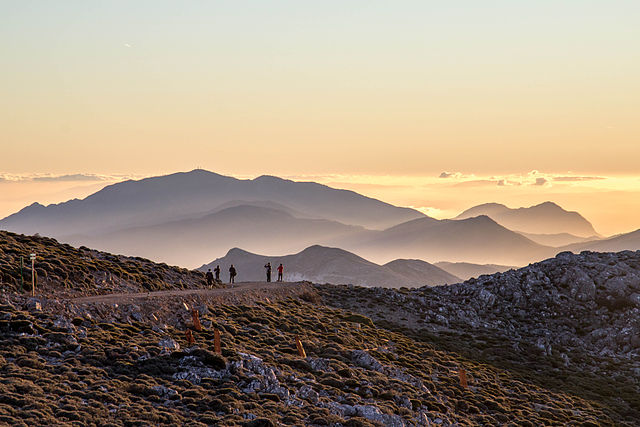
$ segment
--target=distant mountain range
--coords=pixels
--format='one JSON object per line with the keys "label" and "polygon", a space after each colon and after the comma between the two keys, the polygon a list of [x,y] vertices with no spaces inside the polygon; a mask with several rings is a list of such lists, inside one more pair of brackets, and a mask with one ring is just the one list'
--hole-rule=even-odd
{"label": "distant mountain range", "polygon": [[54,237],[65,238],[71,235],[93,235],[137,227],[156,225],[177,220],[204,216],[216,209],[239,200],[275,203],[310,217],[334,221],[376,229],[383,229],[411,219],[423,217],[422,213],[413,209],[397,207],[359,194],[352,191],[336,189],[313,182],[296,182],[271,176],[263,176],[250,180],[242,180],[217,174],[203,170],[194,170],[189,172],[149,178],[136,181],[132,180],[110,185],[82,200],[75,199],[63,203],[45,206],[35,203],[0,221],[0,229],[29,234],[39,233]]}
{"label": "distant mountain range", "polygon": [[205,271],[209,268],[214,269],[218,264],[222,271],[222,279],[227,280],[229,267],[232,263],[238,272],[237,281],[264,281],[266,277],[264,265],[269,261],[273,267],[272,280],[276,280],[276,268],[281,262],[284,267],[284,281],[310,281],[316,283],[351,284],[364,286],[399,287],[410,287],[431,286],[461,282],[459,278],[435,266],[420,260],[396,260],[384,265],[378,265],[345,250],[314,245],[296,254],[281,256],[269,256],[259,255],[236,248],[229,251],[227,255],[201,267],[200,271]]}
{"label": "distant mountain range", "polygon": [[172,264],[194,267],[210,260],[217,254],[226,253],[231,247],[240,246],[251,251],[273,253],[289,253],[299,251],[311,245],[362,233],[366,231],[363,227],[346,225],[335,221],[320,219],[297,218],[286,212],[275,208],[252,205],[238,205],[223,209],[199,218],[173,221],[157,225],[136,227],[94,236],[72,236],[66,239],[73,244],[81,244],[119,253],[136,254],[152,259]]}
{"label": "distant mountain range", "polygon": [[554,247],[560,247],[577,243],[582,243],[600,240],[600,237],[595,236],[589,237],[582,237],[573,235],[568,233],[546,234],[538,234],[519,232],[518,233],[539,244]]}
{"label": "distant mountain range", "polygon": [[[336,189],[311,182],[296,182],[271,176],[242,180],[202,170],[185,172],[110,185],[82,200],[76,199],[46,207],[36,203],[0,221],[0,229],[27,234],[40,233],[77,246],[84,245],[120,254],[145,257],[161,262],[193,268],[228,252],[229,248],[240,247],[254,253],[295,253],[313,245],[338,247],[380,264],[400,259],[418,259],[428,262],[446,262],[519,266],[550,257],[561,251],[640,249],[637,233],[602,239],[589,222],[576,212],[570,212],[551,202],[525,208],[513,209],[494,203],[477,206],[464,212],[454,219],[440,220],[428,217],[416,210],[394,206],[350,191]],[[463,278],[487,271],[485,267],[457,270]],[[387,270],[393,272],[394,265],[387,265]]]}
{"label": "distant mountain range", "polygon": [[511,230],[527,233],[538,234],[557,234],[566,233],[581,237],[588,237],[597,236],[597,232],[587,220],[578,213],[565,210],[553,202],[546,202],[541,204],[526,208],[511,209],[504,205],[496,203],[489,203],[476,206],[465,211],[456,217],[456,219],[463,219],[485,215],[491,218],[498,223]]}
{"label": "distant mountain range", "polygon": [[461,262],[454,263],[452,262],[440,262],[433,264],[436,266],[464,280],[467,280],[471,278],[476,278],[483,275],[489,275],[510,270],[511,269],[518,268],[513,266],[498,265],[492,264],[476,264]]}
{"label": "distant mountain range", "polygon": [[618,252],[628,250],[635,251],[640,250],[640,229],[635,231],[600,240],[581,243],[566,246],[561,250],[566,250],[578,253],[583,251],[606,252]]}
{"label": "distant mountain range", "polygon": [[419,258],[430,262],[451,261],[481,263],[496,263],[512,265],[520,265],[551,256],[555,249],[538,244],[527,238],[500,225],[486,215],[462,220],[437,220],[430,218],[416,219],[379,232],[357,235],[354,239],[347,238],[340,246],[378,262],[385,262],[392,258]]}
{"label": "distant mountain range", "polygon": [[69,236],[65,240],[76,245],[86,245],[108,251],[141,256],[171,264],[197,266],[211,259],[213,254],[223,254],[231,247],[240,247],[255,253],[293,253],[315,244],[340,247],[379,263],[385,263],[398,258],[419,259],[431,262],[442,261],[458,261],[518,265],[555,255],[554,249],[541,245],[505,228],[485,216],[463,220],[441,220],[425,217],[409,221],[384,230],[373,230],[329,220],[294,217],[288,208],[262,203],[244,205],[232,203],[230,207],[197,218],[177,220],[156,225],[130,228],[115,232],[89,236]]}

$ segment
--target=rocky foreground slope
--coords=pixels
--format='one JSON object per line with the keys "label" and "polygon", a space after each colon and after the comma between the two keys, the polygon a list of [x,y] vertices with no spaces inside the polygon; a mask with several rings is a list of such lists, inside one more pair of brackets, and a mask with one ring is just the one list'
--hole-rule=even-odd
{"label": "rocky foreground slope", "polygon": [[[177,289],[170,294],[153,292],[139,297],[87,297],[100,282],[92,271],[83,273],[86,280],[74,280],[71,272],[80,267],[70,263],[77,255],[91,253],[62,246],[51,240],[8,235],[20,244],[41,244],[39,251],[55,254],[66,261],[59,266],[70,278],[66,287],[52,279],[34,299],[3,279],[15,277],[4,268],[19,254],[7,250],[9,238],[1,245],[3,291],[0,301],[0,425],[238,425],[255,426],[298,425],[367,426],[501,425],[638,425],[636,358],[633,343],[612,346],[593,363],[595,345],[587,343],[564,350],[554,339],[539,347],[535,330],[526,331],[524,326],[538,323],[541,330],[561,323],[564,315],[583,325],[574,335],[583,338],[596,309],[605,303],[610,334],[625,335],[619,327],[634,314],[633,293],[624,288],[625,302],[619,315],[619,299],[606,299],[610,277],[601,285],[596,281],[592,300],[587,279],[574,286],[575,276],[567,276],[567,287],[556,284],[562,262],[570,275],[585,270],[589,278],[614,266],[631,275],[636,254],[626,254],[625,268],[616,257],[604,264],[586,259],[559,258],[522,270],[449,287],[400,291],[304,284],[265,284],[259,291],[227,290],[214,298],[197,290],[200,274],[142,262],[137,265],[140,281],[130,280],[134,291],[144,290],[144,278],[156,269],[169,280],[153,282],[160,289]],[[526,305],[543,287],[542,295],[566,295],[554,320],[542,321],[553,313],[544,307],[550,296],[532,311]],[[215,353],[215,329],[221,334],[221,354]],[[198,309],[202,331],[195,327],[192,310]],[[460,369],[467,373],[468,387],[460,385]],[[307,354],[299,355],[295,337],[299,338]],[[178,292],[180,282],[194,287]],[[558,264],[558,275],[545,267]],[[515,308],[499,307],[508,300]],[[190,342],[185,331],[190,330],[195,341]],[[485,299],[474,302],[484,290]]]}
{"label": "rocky foreground slope", "polygon": [[570,392],[611,406],[629,420],[640,420],[640,252],[626,252],[617,253],[562,253],[554,258],[520,269],[469,280],[460,284],[395,292],[383,289],[319,287],[329,304],[369,315],[379,325],[403,332],[417,339],[438,343],[444,348],[461,353],[477,361],[507,368],[546,387]]}
{"label": "rocky foreground slope", "polygon": [[37,253],[35,268],[38,291],[53,292],[60,297],[67,294],[103,294],[117,292],[136,292],[169,289],[190,289],[204,286],[205,278],[203,273],[178,267],[155,263],[139,257],[129,257],[93,250],[83,246],[77,248],[46,237],[21,235],[0,230],[0,284],[3,290],[12,292],[31,291],[31,266],[29,258],[30,253]]}
{"label": "rocky foreground slope", "polygon": [[[147,425],[151,424],[272,426],[279,425],[387,426],[430,425],[493,425],[513,422],[523,425],[611,425],[622,422],[619,416],[599,404],[568,393],[551,391],[508,371],[461,357],[455,353],[439,350],[438,346],[375,326],[368,318],[318,303],[312,291],[277,301],[267,298],[249,305],[219,304],[198,306],[203,332],[194,331],[195,344],[189,344],[185,334],[189,312],[176,301],[169,326],[164,320],[125,311],[117,320],[103,321],[114,314],[114,305],[72,306],[65,312],[52,303],[53,310],[38,311],[31,300],[6,300],[0,307],[0,332],[3,342],[0,352],[0,423],[19,425]],[[214,353],[214,328],[221,330],[222,355]],[[460,367],[469,373],[469,388],[461,387],[458,376]],[[298,356],[294,337],[300,337],[307,357]]]}

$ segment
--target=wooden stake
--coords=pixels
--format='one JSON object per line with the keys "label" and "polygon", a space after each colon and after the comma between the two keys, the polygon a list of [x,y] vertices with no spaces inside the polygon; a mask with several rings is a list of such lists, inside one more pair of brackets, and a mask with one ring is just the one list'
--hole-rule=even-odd
{"label": "wooden stake", "polygon": [[35,264],[36,254],[35,252],[30,254],[31,264],[32,264],[31,268],[32,276],[32,297],[35,297],[35,288],[36,284],[35,279]]}
{"label": "wooden stake", "polygon": [[202,327],[199,318],[199,312],[197,309],[193,309],[195,310],[192,310],[192,316],[194,328],[197,331],[202,331]]}
{"label": "wooden stake", "polygon": [[466,372],[464,369],[460,368],[459,369],[459,375],[460,385],[464,388],[468,388]]}
{"label": "wooden stake", "polygon": [[214,349],[215,353],[221,355],[221,339],[220,332],[217,328],[215,329],[214,330]]}
{"label": "wooden stake", "polygon": [[187,329],[186,333],[186,337],[188,345],[191,346],[195,344],[195,340],[191,330],[189,329]]}
{"label": "wooden stake", "polygon": [[302,344],[298,336],[296,336],[295,339],[297,349],[300,357],[306,358],[306,353]]}

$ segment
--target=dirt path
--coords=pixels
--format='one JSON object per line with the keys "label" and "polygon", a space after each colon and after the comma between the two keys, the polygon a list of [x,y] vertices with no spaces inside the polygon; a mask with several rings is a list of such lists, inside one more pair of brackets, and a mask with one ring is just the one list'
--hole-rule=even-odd
{"label": "dirt path", "polygon": [[207,297],[213,297],[242,294],[255,291],[266,292],[273,292],[278,293],[283,290],[296,291],[301,291],[307,288],[306,284],[301,282],[239,282],[230,287],[223,288],[205,289],[169,290],[164,291],[133,293],[119,293],[86,297],[73,298],[71,302],[78,304],[105,303],[110,304],[114,303],[119,304],[130,303],[136,300],[172,297],[196,296]]}

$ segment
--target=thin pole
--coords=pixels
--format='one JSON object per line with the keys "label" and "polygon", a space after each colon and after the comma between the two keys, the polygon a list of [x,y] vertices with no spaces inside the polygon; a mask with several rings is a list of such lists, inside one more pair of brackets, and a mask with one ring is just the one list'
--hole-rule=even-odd
{"label": "thin pole", "polygon": [[35,297],[35,257],[32,257],[32,296]]}

